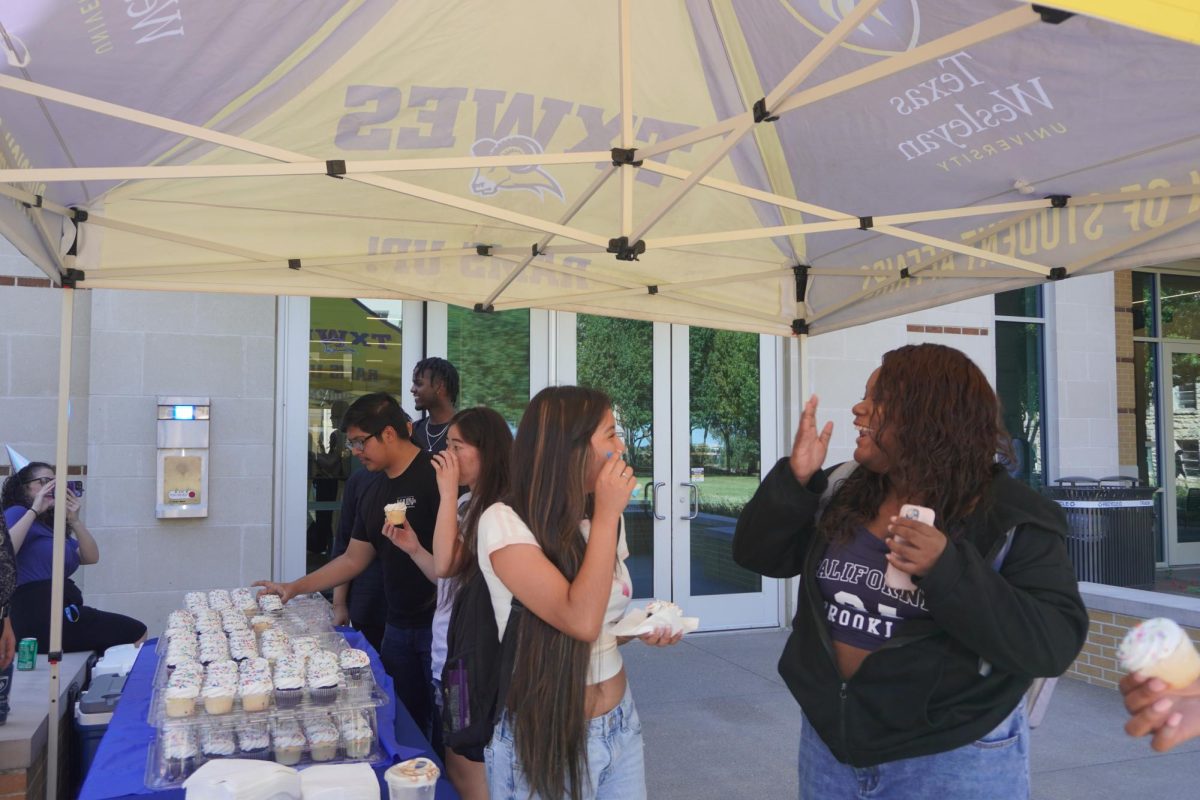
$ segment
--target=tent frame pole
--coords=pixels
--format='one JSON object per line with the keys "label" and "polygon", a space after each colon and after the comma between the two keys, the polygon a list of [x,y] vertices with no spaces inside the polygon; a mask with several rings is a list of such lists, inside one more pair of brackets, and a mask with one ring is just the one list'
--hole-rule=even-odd
{"label": "tent frame pole", "polygon": [[67,493],[70,385],[72,361],[74,301],[74,288],[64,286],[61,290],[62,294],[60,334],[59,378],[57,410],[57,435],[55,459],[56,496],[64,501],[54,514],[48,663],[49,667],[49,724],[47,744],[46,781],[46,797],[50,800],[57,800],[59,771],[60,693],[60,663],[62,656],[63,592],[65,584],[66,514],[65,498]]}
{"label": "tent frame pole", "polygon": [[[809,51],[784,79],[764,97],[766,112],[773,115],[780,101],[811,75],[865,19],[881,4],[883,0],[863,0],[834,27],[813,49]],[[689,193],[695,185],[722,161],[753,128],[758,121],[752,111],[736,116],[735,126],[714,151],[708,155],[683,183],[640,223],[631,237],[631,241],[640,239]]]}

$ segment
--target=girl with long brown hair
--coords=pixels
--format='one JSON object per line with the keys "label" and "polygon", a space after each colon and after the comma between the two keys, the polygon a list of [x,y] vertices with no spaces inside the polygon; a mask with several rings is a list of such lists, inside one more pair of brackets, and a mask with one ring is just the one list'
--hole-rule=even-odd
{"label": "girl with long brown hair", "polygon": [[[637,483],[632,470],[620,456],[624,451],[609,398],[600,391],[579,387],[549,387],[532,399],[520,423],[514,443],[510,499],[486,509],[478,524],[478,562],[488,582],[501,638],[509,621],[513,596],[527,609],[520,619],[514,666],[505,709],[485,751],[492,800],[542,798],[637,800],[646,796],[640,722],[629,693],[617,639],[608,628],[622,616],[632,595],[622,514]],[[657,630],[640,638],[649,645],[676,644],[681,635]]]}
{"label": "girl with long brown hair", "polygon": [[[1028,730],[1022,699],[1033,678],[1063,673],[1083,645],[1088,623],[1065,545],[1066,522],[1060,507],[1010,477],[996,456],[1008,451],[997,399],[981,371],[961,351],[925,343],[890,351],[868,380],[863,399],[852,408],[857,435],[852,464],[822,469],[834,423],[817,430],[815,395],[806,404],[790,456],[780,460],[738,518],[733,554],[739,564],[773,578],[801,576],[794,626],[778,668],[803,711],[799,765],[801,798],[858,798],[864,790],[877,798],[944,797],[971,800],[1029,797]],[[933,525],[900,515],[905,504],[932,509]]]}
{"label": "girl with long brown hair", "polygon": [[[436,699],[441,700],[441,679],[447,656],[447,632],[458,586],[466,585],[479,571],[476,549],[478,521],[483,511],[507,495],[513,437],[505,419],[495,410],[480,406],[459,411],[448,423],[446,449],[434,455],[433,460],[441,499],[433,539],[433,560],[438,579],[438,603],[433,622],[432,671]],[[447,774],[462,800],[487,800],[488,796],[482,747],[463,748],[461,752],[447,745],[443,756]],[[460,486],[469,490],[459,497]],[[437,719],[434,724],[440,728],[443,720]]]}

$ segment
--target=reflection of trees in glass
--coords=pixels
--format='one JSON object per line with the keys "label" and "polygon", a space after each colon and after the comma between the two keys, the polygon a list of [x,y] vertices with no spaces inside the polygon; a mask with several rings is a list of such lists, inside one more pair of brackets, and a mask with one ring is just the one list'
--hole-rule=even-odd
{"label": "reflection of trees in glass", "polygon": [[1004,425],[1011,438],[1017,462],[1013,471],[1015,477],[1035,486],[1042,484],[1044,480],[1042,414],[1042,324],[998,321],[996,328],[997,393],[1001,402]]}
{"label": "reflection of trees in glass", "polygon": [[456,366],[460,376],[459,409],[482,404],[499,412],[514,427],[529,401],[529,312],[523,309],[484,315],[461,307],[449,306],[447,318],[447,359]]}
{"label": "reflection of trees in glass", "polygon": [[706,441],[711,431],[719,437],[723,446],[719,467],[730,473],[756,474],[758,469],[759,447],[759,387],[758,336],[754,334],[698,328],[692,328],[689,333],[691,392],[691,430],[702,432]]}
{"label": "reflection of trees in glass", "polygon": [[1200,339],[1200,279],[1190,276],[1164,274],[1160,276],[1161,284],[1161,318],[1164,337],[1172,338]]}
{"label": "reflection of trees in glass", "polygon": [[649,472],[652,455],[649,451],[652,431],[653,385],[653,323],[580,314],[577,318],[577,373],[579,385],[594,387],[609,394],[618,413],[620,426],[624,429],[628,461],[637,471]]}
{"label": "reflection of trees in glass", "polygon": [[1135,444],[1138,456],[1139,479],[1145,486],[1160,486],[1157,459],[1157,425],[1156,412],[1157,360],[1154,345],[1147,342],[1134,342]]}

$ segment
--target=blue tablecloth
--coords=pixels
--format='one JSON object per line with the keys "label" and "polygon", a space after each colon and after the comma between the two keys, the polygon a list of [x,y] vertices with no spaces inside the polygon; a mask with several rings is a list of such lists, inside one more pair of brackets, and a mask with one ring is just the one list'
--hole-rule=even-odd
{"label": "blue tablecloth", "polygon": [[[185,794],[183,788],[156,790],[144,786],[147,753],[154,737],[154,729],[147,721],[156,664],[155,640],[150,640],[141,650],[127,681],[111,722],[100,744],[79,795],[79,800],[113,800],[119,798],[134,800],[182,800]],[[391,764],[421,755],[437,759],[407,711],[396,701],[391,680],[383,670],[377,654],[361,634],[349,629],[339,629],[352,647],[366,651],[370,656],[375,679],[391,701],[377,710],[380,744],[387,757],[385,761],[372,765],[379,777],[383,797],[388,797],[382,774]],[[457,800],[458,796],[444,777],[439,782],[436,795],[437,800]]]}

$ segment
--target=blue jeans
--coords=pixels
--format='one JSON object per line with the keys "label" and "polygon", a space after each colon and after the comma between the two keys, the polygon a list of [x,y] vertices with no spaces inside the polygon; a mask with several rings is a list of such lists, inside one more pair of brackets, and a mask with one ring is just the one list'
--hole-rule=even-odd
{"label": "blue jeans", "polygon": [[433,725],[433,704],[430,649],[432,633],[429,627],[408,629],[386,625],[380,653],[380,658],[386,672],[393,680],[396,697],[405,707],[426,740],[432,739]]}
{"label": "blue jeans", "polygon": [[[586,800],[646,800],[642,728],[628,686],[621,703],[611,711],[588,722],[587,756],[589,772],[583,796]],[[531,794],[515,751],[512,720],[507,710],[496,726],[491,740],[484,751],[488,786],[491,800],[558,800]]]}
{"label": "blue jeans", "polygon": [[922,800],[929,797],[949,800],[1027,800],[1030,796],[1029,758],[1029,730],[1022,701],[1015,710],[995,729],[978,741],[946,752],[900,760],[865,768],[855,768],[841,763],[832,754],[807,720],[803,719],[799,758],[800,798],[807,800]]}

